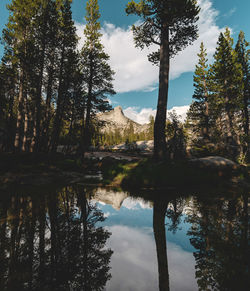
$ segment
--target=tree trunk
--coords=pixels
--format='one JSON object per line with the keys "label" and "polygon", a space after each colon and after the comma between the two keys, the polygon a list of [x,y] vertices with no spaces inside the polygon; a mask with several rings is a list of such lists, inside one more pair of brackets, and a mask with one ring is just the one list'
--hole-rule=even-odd
{"label": "tree trunk", "polygon": [[204,78],[203,83],[205,94],[205,115],[204,113],[205,117],[205,127],[203,129],[203,136],[206,142],[210,141],[209,140],[209,111],[208,94],[206,80],[205,74],[204,71],[205,70],[203,67],[203,73]]}
{"label": "tree trunk", "polygon": [[47,91],[46,102],[45,113],[43,123],[43,127],[42,132],[43,130],[42,137],[42,147],[46,152],[48,149],[48,144],[49,140],[48,135],[49,127],[51,119],[51,105],[52,95],[53,77],[53,62],[51,66],[48,70],[48,78]]}
{"label": "tree trunk", "polygon": [[165,217],[168,204],[168,202],[164,203],[155,201],[154,203],[153,212],[153,223],[154,235],[156,244],[157,258],[158,263],[159,283],[159,290],[162,291],[169,291],[169,274],[168,270],[167,247],[166,237],[165,226]]}
{"label": "tree trunk", "polygon": [[169,30],[168,26],[164,25],[162,29],[161,35],[160,58],[159,84],[159,90],[158,99],[157,110],[154,127],[154,157],[158,160],[162,159],[166,159],[167,155],[166,141],[165,132],[166,124],[167,104],[168,96],[169,74],[169,56],[170,58],[169,51]]}
{"label": "tree trunk", "polygon": [[28,107],[27,94],[25,91],[24,101],[24,105],[23,103],[24,109],[24,130],[23,135],[22,150],[24,153],[27,149],[27,143],[28,127],[29,122],[28,113]]}
{"label": "tree trunk", "polygon": [[21,68],[20,75],[20,80],[19,91],[18,102],[17,119],[16,128],[16,132],[14,144],[15,151],[18,152],[20,151],[22,143],[21,142],[22,131],[23,125],[23,110],[24,110],[23,106],[24,96],[24,72],[23,68]]}
{"label": "tree trunk", "polygon": [[[15,130],[14,123],[15,123],[14,119],[14,111],[13,113],[14,108],[15,92],[15,86],[12,86],[10,93],[9,106],[7,123],[8,133],[7,132],[8,136],[7,141],[5,145],[5,150],[8,151],[13,151],[14,137]],[[13,80],[13,82],[17,82],[15,81]]]}
{"label": "tree trunk", "polygon": [[54,126],[52,138],[51,145],[50,147],[52,152],[56,152],[57,147],[60,134],[61,123],[62,115],[62,107],[63,99],[62,101],[63,95],[62,97],[63,89],[63,75],[64,59],[64,55],[65,49],[63,46],[62,53],[60,68],[59,79],[58,95],[56,112],[54,124]]}
{"label": "tree trunk", "polygon": [[42,47],[42,54],[40,62],[40,70],[39,74],[38,81],[35,106],[35,123],[33,132],[33,136],[31,145],[31,149],[32,153],[34,150],[35,152],[39,151],[40,141],[41,121],[41,110],[42,92],[43,74],[44,70],[45,50],[46,44],[45,35],[43,40]]}
{"label": "tree trunk", "polygon": [[92,102],[93,86],[93,76],[94,72],[93,71],[93,58],[91,54],[90,57],[90,74],[88,86],[87,105],[86,112],[85,124],[83,121],[83,129],[82,146],[80,147],[81,149],[81,156],[82,160],[84,158],[84,154],[88,149],[91,143],[90,121],[91,117]]}
{"label": "tree trunk", "polygon": [[[244,119],[243,125],[244,129],[244,133],[246,137],[246,141],[245,141],[243,146],[243,150],[246,156],[246,162],[250,160],[250,153],[249,146],[247,141],[249,136],[249,94],[247,91],[244,95],[243,103],[244,105],[243,113]],[[248,86],[248,81],[247,84],[246,86]],[[250,90],[249,88],[248,90]]]}

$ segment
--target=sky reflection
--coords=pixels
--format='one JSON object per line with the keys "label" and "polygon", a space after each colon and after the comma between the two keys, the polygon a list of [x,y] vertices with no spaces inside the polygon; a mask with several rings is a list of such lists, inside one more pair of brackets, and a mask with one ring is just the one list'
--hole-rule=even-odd
{"label": "sky reflection", "polygon": [[[114,291],[118,290],[131,291],[141,290],[146,291],[158,290],[158,271],[156,249],[152,224],[153,215],[152,204],[141,199],[128,198],[124,199],[120,210],[116,210],[109,205],[103,203],[99,204],[107,219],[105,223],[112,234],[108,241],[107,246],[114,251],[111,260],[111,268],[112,277],[106,286],[106,290]],[[166,226],[167,234],[167,247],[170,281],[170,291],[193,291],[198,290],[197,283],[195,277],[195,260],[192,253],[193,249],[190,245],[189,240],[186,236],[186,232],[189,226],[184,223],[184,219],[182,219],[179,229],[175,235],[168,231],[168,226]]]}

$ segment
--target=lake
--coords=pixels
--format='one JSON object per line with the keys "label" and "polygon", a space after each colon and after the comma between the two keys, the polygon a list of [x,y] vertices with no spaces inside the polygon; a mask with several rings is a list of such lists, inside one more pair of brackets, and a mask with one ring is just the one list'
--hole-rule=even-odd
{"label": "lake", "polygon": [[95,188],[81,185],[63,187],[28,190],[16,189],[0,195],[0,290],[76,290],[145,291],[160,290],[183,291],[208,290],[249,290],[249,197],[243,190],[231,192],[186,191],[177,191],[173,189],[158,191],[125,192],[109,188]]}

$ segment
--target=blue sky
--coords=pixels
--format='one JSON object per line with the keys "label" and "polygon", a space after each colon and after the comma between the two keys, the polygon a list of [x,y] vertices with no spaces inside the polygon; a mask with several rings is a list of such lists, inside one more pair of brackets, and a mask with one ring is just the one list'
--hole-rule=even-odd
{"label": "blue sky", "polygon": [[[112,67],[116,72],[114,85],[117,93],[111,100],[113,106],[121,105],[127,116],[132,117],[138,122],[145,122],[145,113],[142,119],[142,110],[146,108],[148,115],[155,114],[155,110],[157,105],[157,91],[158,71],[157,67],[151,65],[147,60],[147,51],[142,51],[134,48],[132,34],[129,27],[139,19],[134,16],[127,16],[124,10],[128,0],[100,0],[101,23],[103,28],[103,43],[107,52],[111,56],[110,63]],[[242,0],[236,2],[232,0],[198,0],[202,9],[199,22],[200,32],[200,37],[194,45],[189,47],[183,52],[178,55],[171,63],[171,75],[168,104],[168,109],[178,106],[188,105],[192,102],[193,86],[193,72],[197,59],[196,55],[199,49],[200,42],[204,41],[208,51],[209,58],[211,61],[216,45],[218,35],[227,26],[231,28],[235,40],[240,30],[244,31],[248,42],[250,39],[250,23],[249,18],[250,4],[250,0]],[[86,0],[73,0],[73,19],[75,20],[80,37],[83,30]],[[6,6],[11,0],[0,0],[0,30],[2,30],[7,21],[8,13]],[[183,107],[178,113],[183,113],[188,107]],[[0,55],[2,55],[3,47],[1,44],[0,49]]]}

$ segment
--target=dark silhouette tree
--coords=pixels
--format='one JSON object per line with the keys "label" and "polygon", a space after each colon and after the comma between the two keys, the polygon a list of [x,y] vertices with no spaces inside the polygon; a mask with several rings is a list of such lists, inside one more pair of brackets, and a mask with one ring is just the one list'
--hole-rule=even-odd
{"label": "dark silhouette tree", "polygon": [[162,291],[169,291],[169,272],[168,268],[167,247],[166,235],[165,224],[165,218],[167,210],[168,204],[168,202],[159,201],[155,201],[154,203],[153,210],[153,225],[156,248],[158,265],[159,281],[159,290]]}
{"label": "dark silhouette tree", "polygon": [[155,120],[154,135],[154,155],[156,159],[166,158],[167,156],[165,133],[166,119],[166,115],[168,96],[169,79],[170,59],[180,51],[197,39],[197,25],[195,25],[198,19],[199,8],[196,3],[196,1],[190,0],[170,0],[166,1],[160,0],[141,0],[138,4],[133,0],[127,4],[126,10],[127,14],[134,14],[140,16],[143,20],[142,24],[132,27],[136,47],[142,48],[155,44],[160,46],[159,50],[148,55],[149,60],[155,64],[159,64],[159,91],[157,108],[157,112]]}
{"label": "dark silhouette tree", "polygon": [[46,195],[26,195],[19,193],[0,200],[0,256],[1,260],[0,271],[0,284],[1,290],[21,291],[26,290],[103,290],[107,282],[111,278],[109,265],[112,251],[104,246],[111,233],[100,225],[105,219],[103,214],[94,203],[87,199],[87,195],[83,190],[78,188],[67,187],[57,193],[51,192]]}

